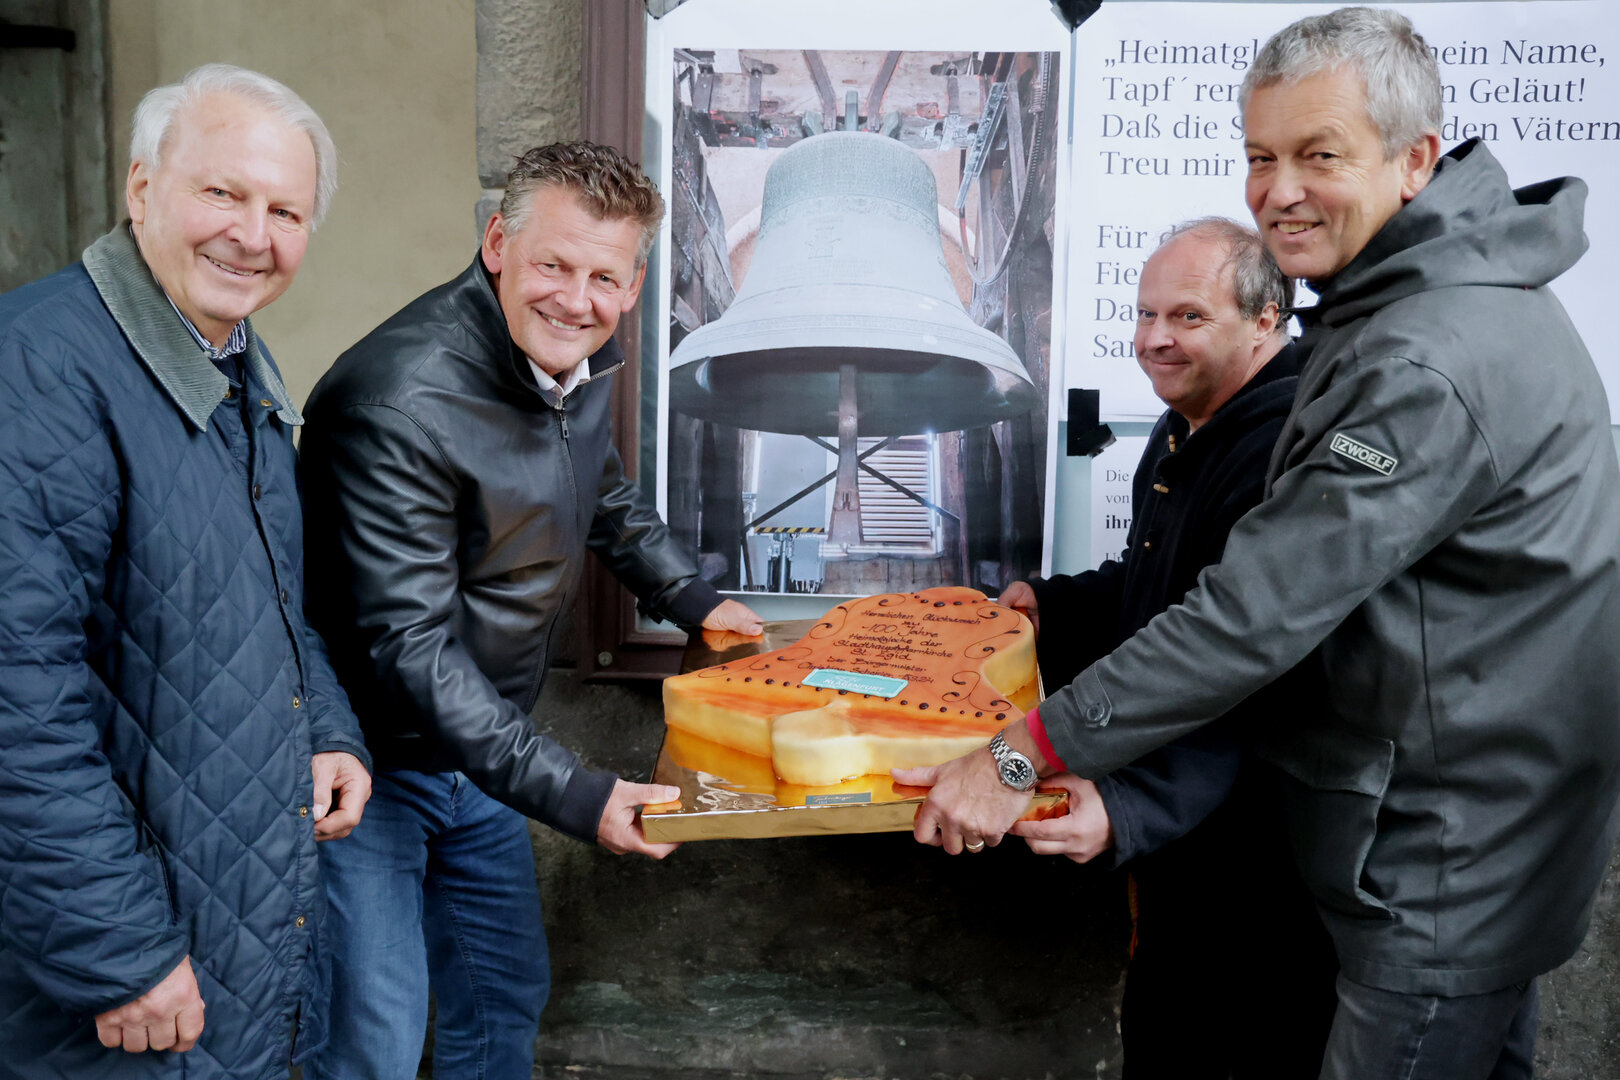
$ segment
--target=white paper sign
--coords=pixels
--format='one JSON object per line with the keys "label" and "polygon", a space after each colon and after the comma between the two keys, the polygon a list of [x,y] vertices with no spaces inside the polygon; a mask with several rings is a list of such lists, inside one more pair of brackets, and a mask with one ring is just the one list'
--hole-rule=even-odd
{"label": "white paper sign", "polygon": [[1091,551],[1093,569],[1108,559],[1119,559],[1125,547],[1132,517],[1132,481],[1135,471],[1149,439],[1142,436],[1119,437],[1113,444],[1092,460],[1092,476]]}
{"label": "white paper sign", "polygon": [[[1077,32],[1066,386],[1100,389],[1103,419],[1146,419],[1162,409],[1131,355],[1136,275],[1163,230],[1178,221],[1211,213],[1251,222],[1243,196],[1246,167],[1237,90],[1265,38],[1297,18],[1332,10],[1339,5],[1276,3],[1116,3],[1107,3]],[[1620,271],[1620,55],[1620,5],[1589,0],[1538,0],[1530,2],[1387,3],[1410,18],[1437,55],[1445,96],[1444,148],[1476,136],[1485,140],[1518,187],[1566,174],[1582,177],[1591,188],[1585,214],[1589,253],[1554,285],[1603,374],[1614,416],[1620,420],[1620,354],[1602,323],[1612,282]]]}

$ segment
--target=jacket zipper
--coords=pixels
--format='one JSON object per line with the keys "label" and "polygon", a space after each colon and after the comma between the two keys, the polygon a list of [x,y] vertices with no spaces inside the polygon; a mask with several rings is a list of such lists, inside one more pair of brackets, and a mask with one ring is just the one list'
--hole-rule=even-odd
{"label": "jacket zipper", "polygon": [[[541,661],[536,670],[527,698],[528,708],[532,708],[542,687],[548,670],[551,644],[561,610],[560,605],[558,612],[554,613],[546,628]],[[559,420],[560,431],[564,444],[564,473],[571,498],[570,506],[577,506],[578,496],[572,465],[571,450],[568,446],[569,430],[565,406],[551,406]]]}

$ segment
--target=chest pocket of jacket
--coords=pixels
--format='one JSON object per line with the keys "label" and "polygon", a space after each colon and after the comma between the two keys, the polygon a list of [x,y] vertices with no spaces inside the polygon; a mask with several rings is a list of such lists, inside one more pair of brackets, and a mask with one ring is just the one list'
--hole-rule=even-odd
{"label": "chest pocket of jacket", "polygon": [[1257,749],[1260,756],[1283,770],[1282,784],[1290,841],[1304,880],[1321,903],[1349,917],[1393,920],[1393,912],[1362,886],[1363,873],[1376,836],[1378,815],[1391,778],[1395,748],[1393,741],[1343,729],[1301,727],[1268,737]]}

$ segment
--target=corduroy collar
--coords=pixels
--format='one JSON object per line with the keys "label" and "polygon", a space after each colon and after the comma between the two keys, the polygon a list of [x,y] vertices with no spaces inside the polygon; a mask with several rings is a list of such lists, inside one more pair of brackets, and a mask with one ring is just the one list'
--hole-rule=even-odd
{"label": "corduroy collar", "polygon": [[[223,399],[230,381],[199,349],[142,257],[125,221],[84,249],[82,259],[87,271],[107,307],[127,339],[171,399],[196,427],[206,431],[210,415]],[[248,319],[246,365],[278,405],[277,417],[289,425],[302,425],[303,417],[293,405],[281,380],[265,356]]]}

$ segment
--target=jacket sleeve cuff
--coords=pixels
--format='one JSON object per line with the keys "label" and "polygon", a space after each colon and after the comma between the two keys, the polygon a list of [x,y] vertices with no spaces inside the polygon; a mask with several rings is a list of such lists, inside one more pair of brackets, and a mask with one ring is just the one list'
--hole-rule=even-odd
{"label": "jacket sleeve cuff", "polygon": [[1093,860],[1093,864],[1106,869],[1113,869],[1139,854],[1139,842],[1134,827],[1135,817],[1130,811],[1128,789],[1110,775],[1096,779],[1094,783],[1108,816],[1113,836],[1113,846]]}
{"label": "jacket sleeve cuff", "polygon": [[1051,743],[1037,707],[1025,715],[1026,726],[1037,748],[1046,760],[1058,772],[1070,771]]}
{"label": "jacket sleeve cuff", "polygon": [[191,954],[190,940],[177,932],[172,943],[163,951],[144,977],[137,980],[127,989],[112,993],[86,1006],[80,1007],[77,1003],[65,1004],[59,1001],[69,1012],[82,1012],[94,1016],[130,1004],[154,989],[166,978]]}
{"label": "jacket sleeve cuff", "polygon": [[330,731],[317,735],[312,742],[312,753],[340,752],[350,754],[358,759],[369,774],[375,774],[374,764],[370,753],[361,740],[337,731]]}
{"label": "jacket sleeve cuff", "polygon": [[1113,710],[1112,702],[1102,685],[1094,664],[1080,673],[1074,681],[1050,695],[1041,704],[1043,730],[1050,742],[1061,755],[1067,770],[1094,781],[1130,761],[1129,757],[1112,765],[1098,760],[1096,743],[1105,739]]}
{"label": "jacket sleeve cuff", "polygon": [[689,628],[699,627],[707,616],[722,602],[723,598],[710,582],[701,578],[693,578],[667,605],[663,614],[678,626]]}
{"label": "jacket sleeve cuff", "polygon": [[589,844],[596,844],[601,818],[613,788],[619,778],[611,772],[591,770],[581,766],[574,769],[561,796],[559,813],[549,824],[559,831],[573,838]]}

